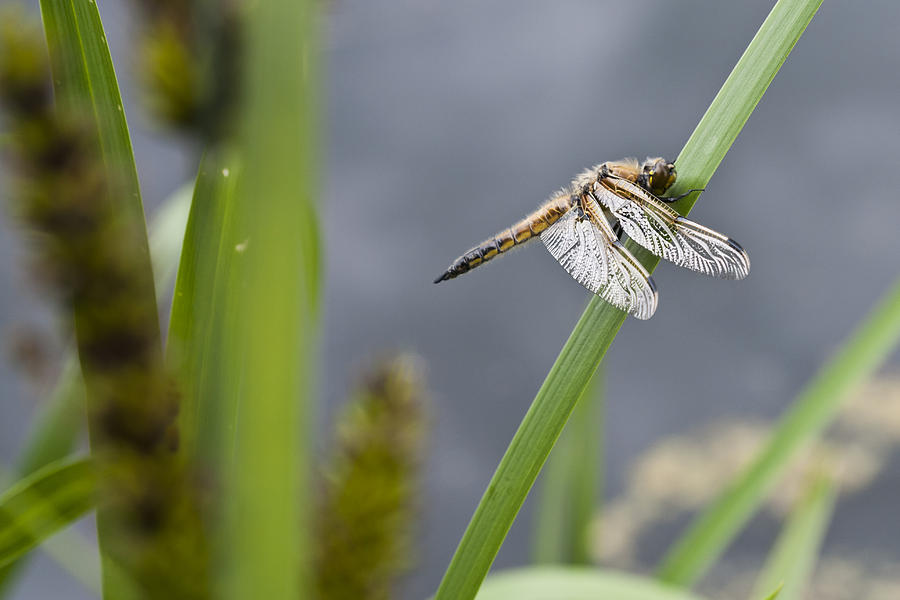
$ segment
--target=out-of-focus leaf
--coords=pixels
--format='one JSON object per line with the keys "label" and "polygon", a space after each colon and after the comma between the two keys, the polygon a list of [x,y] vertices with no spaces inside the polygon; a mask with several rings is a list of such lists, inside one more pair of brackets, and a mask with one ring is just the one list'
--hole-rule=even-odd
{"label": "out-of-focus leaf", "polygon": [[226,314],[228,301],[235,292],[237,283],[231,280],[233,262],[239,259],[245,249],[230,229],[234,219],[234,194],[240,175],[239,162],[234,152],[220,148],[206,153],[202,160],[194,187],[187,227],[184,235],[173,299],[166,350],[168,365],[176,373],[182,398],[180,413],[180,442],[188,456],[209,466],[224,439],[235,427],[236,411],[228,409],[222,401],[225,389],[232,385],[239,385],[239,372],[225,371],[223,351],[228,324]]}
{"label": "out-of-focus leaf", "polygon": [[601,599],[620,600],[701,600],[701,597],[690,592],[661,584],[653,579],[619,572],[583,567],[553,567],[545,566],[503,571],[487,578],[476,596],[477,600],[597,600]]}
{"label": "out-of-focus leaf", "polygon": [[239,377],[240,386],[227,386],[221,399],[225,407],[234,407],[233,415],[215,425],[230,441],[221,445],[219,457],[224,476],[222,550],[225,599],[311,597],[310,571],[297,565],[309,565],[310,460],[309,414],[313,405],[314,362],[317,333],[317,273],[318,241],[314,205],[319,149],[315,139],[319,122],[316,69],[320,54],[317,47],[318,3],[311,0],[269,0],[245,5],[243,91],[237,140],[242,164],[231,223],[226,229],[232,236],[222,250],[237,254],[232,261],[226,311],[226,340],[222,347],[225,377]]}
{"label": "out-of-focus leaf", "polygon": [[779,584],[777,588],[770,594],[766,596],[765,600],[774,600],[779,597],[781,591],[783,587],[783,584]]}
{"label": "out-of-focus leaf", "polygon": [[72,461],[60,461],[47,466],[14,484],[0,496],[0,566],[8,564],[60,529],[67,526],[93,508],[95,500],[96,480],[90,461],[82,458]]}
{"label": "out-of-focus leaf", "polygon": [[[50,54],[57,102],[73,110],[89,112],[93,117],[108,175],[118,193],[115,199],[123,214],[135,223],[134,231],[146,231],[140,190],[127,123],[114,69],[97,5],[93,0],[41,0],[41,11]],[[146,276],[150,277],[149,247],[146,234],[131,241],[146,255]]]}
{"label": "out-of-focus leaf", "polygon": [[[76,329],[76,338],[92,423],[90,431],[91,446],[99,460],[127,460],[123,451],[102,452],[103,447],[145,435],[124,432],[124,428],[155,428],[159,413],[171,412],[172,398],[166,397],[161,340],[150,255],[139,185],[123,106],[97,3],[92,0],[41,0],[41,12],[50,55],[57,111],[87,125],[84,132],[91,137],[91,150],[97,148],[103,165],[85,167],[87,173],[103,173],[93,183],[98,190],[81,199],[73,188],[66,208],[75,207],[89,215],[84,221],[93,225],[77,241],[63,229],[56,237],[66,250],[60,256],[73,255],[71,264],[58,266],[76,274],[78,294],[71,299]],[[162,558],[167,536],[133,536],[137,529],[125,530],[124,523],[136,524],[136,505],[120,506],[110,503],[97,511],[98,539],[104,562],[104,594],[109,598],[119,593],[105,566],[121,560],[124,570],[157,569]],[[126,485],[152,487],[169,499],[183,490],[169,468],[156,469],[168,456],[158,452],[154,461],[132,461],[131,467],[141,464],[147,467],[126,483],[122,474],[130,469],[97,464],[98,470],[113,488]],[[104,357],[114,354],[114,341],[128,339],[139,361],[119,362],[117,369],[103,368]],[[125,499],[136,495],[112,492],[110,498]],[[159,570],[141,580],[146,583],[158,580]],[[74,247],[84,250],[75,258],[71,251]],[[107,281],[117,281],[117,286],[102,286]],[[99,417],[120,414],[116,420]],[[173,558],[171,563],[181,566],[184,562]],[[154,473],[160,481],[147,479]],[[156,550],[155,559],[146,558]]]}
{"label": "out-of-focus leaf", "polygon": [[826,532],[834,511],[835,497],[835,486],[826,476],[820,476],[810,487],[806,495],[793,510],[765,564],[755,586],[755,591],[750,595],[750,600],[761,597],[766,591],[780,584],[778,597],[782,600],[800,600],[805,597],[805,589],[812,573]]}

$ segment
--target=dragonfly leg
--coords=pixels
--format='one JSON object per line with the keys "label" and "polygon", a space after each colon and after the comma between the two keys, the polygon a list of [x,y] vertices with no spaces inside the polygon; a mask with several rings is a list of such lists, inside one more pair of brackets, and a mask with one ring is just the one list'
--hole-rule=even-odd
{"label": "dragonfly leg", "polygon": [[682,199],[695,192],[703,192],[706,188],[701,188],[697,189],[693,189],[689,190],[682,194],[674,197],[658,197],[659,200],[666,203],[670,203],[675,202]]}
{"label": "dragonfly leg", "polygon": [[582,196],[577,196],[577,199],[574,204],[574,208],[576,212],[576,217],[579,222],[586,220],[588,216],[584,210],[582,200]]}

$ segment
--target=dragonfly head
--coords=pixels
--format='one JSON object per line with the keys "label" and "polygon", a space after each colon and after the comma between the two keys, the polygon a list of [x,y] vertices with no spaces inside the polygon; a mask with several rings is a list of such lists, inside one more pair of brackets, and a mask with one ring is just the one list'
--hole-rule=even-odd
{"label": "dragonfly head", "polygon": [[662,196],[675,182],[677,176],[675,166],[673,163],[662,158],[649,158],[642,164],[641,173],[638,178],[638,183],[655,195]]}

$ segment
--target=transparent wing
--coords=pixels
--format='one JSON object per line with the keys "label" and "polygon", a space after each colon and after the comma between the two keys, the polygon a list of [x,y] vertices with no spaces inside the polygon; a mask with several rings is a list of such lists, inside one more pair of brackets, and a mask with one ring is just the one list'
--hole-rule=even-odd
{"label": "transparent wing", "polygon": [[541,234],[541,239],[551,254],[575,280],[592,292],[616,307],[640,319],[649,319],[655,312],[658,300],[656,288],[645,269],[616,239],[599,206],[592,200],[587,201],[594,205],[583,216],[577,208],[571,209]]}
{"label": "transparent wing", "polygon": [[637,185],[627,180],[613,179],[607,182],[614,190],[601,185],[594,191],[597,198],[619,221],[623,229],[631,239],[654,254],[679,266],[708,275],[725,279],[742,279],[748,275],[750,265],[749,256],[737,242],[713,230],[682,217]]}

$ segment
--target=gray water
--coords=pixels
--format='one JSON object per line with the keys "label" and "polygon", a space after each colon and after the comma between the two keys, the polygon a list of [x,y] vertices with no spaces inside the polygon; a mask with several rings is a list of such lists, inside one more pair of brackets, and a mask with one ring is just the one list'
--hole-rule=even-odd
{"label": "gray water", "polygon": [[[368,0],[329,3],[326,40],[327,173],[322,201],[327,266],[320,384],[323,428],[348,389],[351,376],[384,349],[413,350],[428,362],[433,427],[426,467],[419,565],[405,583],[405,598],[420,598],[433,591],[506,445],[589,298],[538,244],[437,287],[430,282],[458,254],[531,210],[585,166],[625,156],[661,155],[674,158],[766,15],[772,2],[457,2]],[[900,272],[900,209],[896,186],[900,163],[900,3],[825,2],[706,189],[691,217],[738,240],[752,256],[751,276],[743,282],[715,281],[663,264],[654,276],[660,291],[660,309],[649,323],[628,319],[607,357],[608,398],[605,446],[609,495],[621,490],[629,461],[661,437],[725,418],[775,418]],[[123,90],[148,212],[194,172],[192,148],[154,128],[140,107],[128,46],[133,27],[126,2],[107,0],[101,6]],[[825,551],[900,559],[900,525],[895,518],[900,472],[895,463],[867,493],[840,503]],[[20,243],[6,231],[0,239],[0,333],[23,322],[46,324],[51,313],[22,272]],[[6,363],[0,365],[0,459],[9,464],[21,442],[36,401],[19,374]],[[34,561],[17,598],[89,597],[49,560]],[[518,566],[528,561],[531,505],[527,502],[494,567]],[[734,552],[762,552],[772,540],[745,535]],[[659,533],[663,545],[678,533],[676,528]]]}

